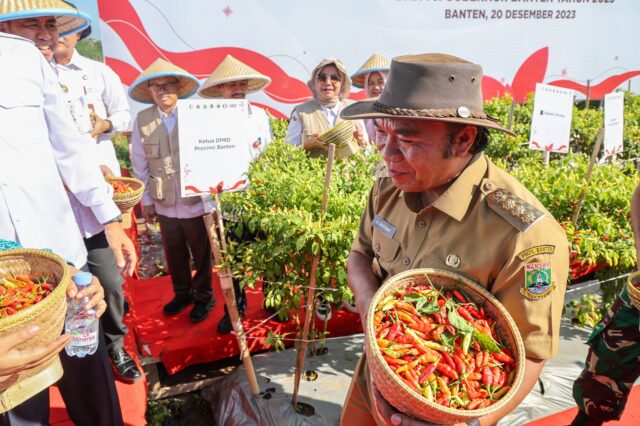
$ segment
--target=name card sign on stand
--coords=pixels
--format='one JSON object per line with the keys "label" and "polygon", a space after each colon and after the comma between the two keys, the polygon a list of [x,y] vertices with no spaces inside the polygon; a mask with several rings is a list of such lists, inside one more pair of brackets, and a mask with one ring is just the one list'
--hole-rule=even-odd
{"label": "name card sign on stand", "polygon": [[624,117],[623,113],[624,109],[624,92],[617,92],[605,95],[604,107],[604,153],[603,158],[614,156],[623,151],[623,137]]}
{"label": "name card sign on stand", "polygon": [[212,193],[241,190],[247,186],[247,171],[252,158],[250,142],[248,101],[242,100],[210,99],[178,100],[179,118],[178,122],[181,187],[181,197],[197,196]]}
{"label": "name card sign on stand", "polygon": [[532,120],[529,147],[531,149],[545,151],[547,160],[549,152],[567,153],[569,148],[570,131],[574,96],[573,90],[538,83],[536,84],[535,99]]}

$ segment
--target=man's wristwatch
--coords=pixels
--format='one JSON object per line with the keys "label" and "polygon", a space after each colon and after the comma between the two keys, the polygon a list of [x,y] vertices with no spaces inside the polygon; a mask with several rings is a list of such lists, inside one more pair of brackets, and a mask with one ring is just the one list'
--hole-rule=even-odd
{"label": "man's wristwatch", "polygon": [[122,216],[120,213],[119,215],[101,225],[105,226],[112,223],[118,222],[122,222],[123,220]]}
{"label": "man's wristwatch", "polygon": [[111,133],[113,130],[113,126],[112,122],[108,119],[104,120],[107,122],[109,126],[105,131],[105,133]]}
{"label": "man's wristwatch", "polygon": [[469,426],[480,426],[480,423],[478,419],[473,419],[471,420],[466,422],[466,425]]}

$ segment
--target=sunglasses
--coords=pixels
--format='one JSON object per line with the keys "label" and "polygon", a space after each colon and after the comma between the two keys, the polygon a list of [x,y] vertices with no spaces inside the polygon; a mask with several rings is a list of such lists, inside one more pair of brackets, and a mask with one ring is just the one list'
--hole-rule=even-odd
{"label": "sunglasses", "polygon": [[321,82],[328,82],[329,80],[332,82],[339,82],[341,81],[341,77],[337,74],[332,74],[328,75],[324,73],[320,73],[317,77],[317,80]]}
{"label": "sunglasses", "polygon": [[156,91],[166,91],[175,88],[178,84],[177,80],[173,82],[170,82],[162,84],[150,84],[148,87]]}

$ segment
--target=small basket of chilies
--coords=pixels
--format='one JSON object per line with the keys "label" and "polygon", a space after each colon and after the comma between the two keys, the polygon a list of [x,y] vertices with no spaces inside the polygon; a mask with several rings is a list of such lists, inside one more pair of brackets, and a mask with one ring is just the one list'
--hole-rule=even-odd
{"label": "small basket of chilies", "polygon": [[393,276],[382,285],[373,298],[367,317],[365,351],[373,381],[384,398],[399,411],[417,419],[442,424],[464,422],[487,415],[504,407],[517,391],[524,377],[525,355],[524,344],[515,323],[503,305],[491,294],[479,285],[464,277],[447,271],[434,269],[414,269]]}
{"label": "small basket of chilies", "polygon": [[[13,249],[0,252],[0,336],[5,336],[25,327],[37,325],[40,331],[30,339],[18,345],[15,349],[24,350],[47,344],[59,337],[62,332],[67,305],[66,290],[70,280],[69,268],[62,258],[45,251],[28,249]],[[8,381],[12,384],[0,393],[0,413],[7,411],[47,388],[61,378],[64,370],[57,355],[37,366],[21,371],[17,377],[0,377],[0,383]]]}

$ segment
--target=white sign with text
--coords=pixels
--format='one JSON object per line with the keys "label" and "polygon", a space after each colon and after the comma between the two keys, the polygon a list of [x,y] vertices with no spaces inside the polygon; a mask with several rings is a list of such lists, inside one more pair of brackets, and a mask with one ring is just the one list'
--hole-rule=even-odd
{"label": "white sign with text", "polygon": [[624,109],[624,93],[620,92],[605,94],[604,111],[604,157],[613,156],[623,151],[623,135],[624,117],[623,113]]}
{"label": "white sign with text", "polygon": [[249,119],[248,104],[247,100],[203,99],[178,101],[179,115],[178,125],[179,141],[180,169],[182,186],[181,193],[182,197],[195,196],[210,193],[241,190],[246,187],[248,166],[252,158],[250,149],[248,129]]}
{"label": "white sign with text", "polygon": [[538,83],[536,84],[534,108],[532,117],[529,147],[531,149],[550,152],[567,153],[569,148],[570,133],[574,95],[574,91],[570,89],[566,89]]}

